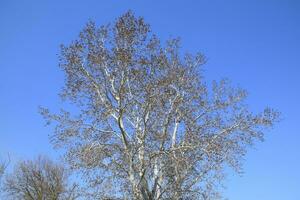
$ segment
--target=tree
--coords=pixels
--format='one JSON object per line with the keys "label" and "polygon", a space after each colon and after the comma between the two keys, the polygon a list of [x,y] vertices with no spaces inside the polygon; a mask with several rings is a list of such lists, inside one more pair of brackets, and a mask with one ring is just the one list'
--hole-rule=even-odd
{"label": "tree", "polygon": [[0,160],[0,187],[1,189],[2,178],[5,173],[6,170],[8,166],[10,161],[10,160],[8,155],[8,160]]}
{"label": "tree", "polygon": [[60,165],[53,162],[45,157],[40,156],[34,161],[29,160],[20,162],[15,168],[14,172],[8,176],[6,178],[4,182],[4,191],[7,195],[8,198],[16,199],[29,200],[74,200],[76,197],[75,189],[75,185],[71,187],[67,182],[68,177],[68,173],[64,167]]}
{"label": "tree", "polygon": [[54,146],[66,149],[66,158],[73,169],[84,173],[89,186],[102,189],[98,194],[112,198],[149,199],[216,199],[218,195],[216,189],[223,176],[224,167],[228,165],[239,171],[241,158],[245,154],[247,146],[251,145],[257,140],[262,140],[264,128],[272,126],[278,115],[276,111],[269,108],[258,114],[251,113],[243,101],[247,96],[245,90],[231,87],[228,80],[214,81],[211,87],[205,83],[202,70],[205,59],[202,54],[181,54],[179,39],[170,39],[164,45],[150,30],[150,26],[140,17],[136,17],[129,11],[117,19],[113,25],[97,27],[94,22],[89,22],[80,34],[79,38],[67,46],[61,45],[60,66],[65,75],[65,86],[61,93],[61,97],[77,107],[69,111],[63,110],[57,114],[50,113],[48,109],[42,107],[41,112],[47,121],[56,123],[55,131],[51,138]]}
{"label": "tree", "polygon": [[3,161],[1,161],[0,164],[0,184],[2,179],[2,178],[7,167],[7,163]]}
{"label": "tree", "polygon": [[2,162],[0,164],[0,181],[5,171],[6,167],[6,163]]}

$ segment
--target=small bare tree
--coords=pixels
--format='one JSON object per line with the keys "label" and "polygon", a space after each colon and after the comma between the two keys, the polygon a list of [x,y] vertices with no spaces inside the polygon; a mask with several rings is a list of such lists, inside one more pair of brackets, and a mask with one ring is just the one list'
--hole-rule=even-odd
{"label": "small bare tree", "polygon": [[8,166],[10,161],[9,157],[9,155],[7,160],[0,160],[0,188],[1,190],[2,182],[2,177],[3,177]]}
{"label": "small bare tree", "polygon": [[[4,163],[0,163],[0,191],[2,191],[2,182],[3,176],[5,172],[6,168],[6,164]],[[0,196],[1,198],[1,194]]]}
{"label": "small bare tree", "polygon": [[33,161],[24,161],[17,164],[13,173],[6,176],[4,183],[3,189],[7,196],[7,198],[15,199],[30,200],[74,200],[76,196],[75,191],[75,186],[70,187],[67,182],[68,177],[68,173],[63,166],[54,163],[50,160],[44,157],[39,156],[37,160]]}
{"label": "small bare tree", "polygon": [[1,162],[0,165],[0,180],[1,180],[6,168],[6,164],[3,162]]}
{"label": "small bare tree", "polygon": [[44,107],[41,112],[49,122],[55,122],[56,126],[52,141],[55,146],[65,148],[66,157],[73,169],[82,170],[90,186],[99,186],[102,190],[97,194],[114,198],[143,199],[216,199],[218,195],[215,189],[223,176],[224,166],[228,165],[239,171],[241,157],[245,154],[247,146],[252,145],[254,141],[263,139],[263,128],[272,126],[277,117],[278,113],[268,108],[257,114],[251,113],[243,102],[246,97],[245,90],[232,88],[225,79],[207,86],[203,78],[202,67],[206,60],[200,53],[194,56],[190,54],[182,55],[178,39],[172,39],[163,44],[159,40],[150,30],[150,26],[144,22],[143,18],[138,18],[128,11],[113,24],[97,28],[91,21],[80,34],[79,38],[67,46],[62,46],[59,65],[66,75],[65,86],[61,94],[62,98],[74,103],[78,109],[73,109],[74,114],[64,110],[58,114],[52,114]]}

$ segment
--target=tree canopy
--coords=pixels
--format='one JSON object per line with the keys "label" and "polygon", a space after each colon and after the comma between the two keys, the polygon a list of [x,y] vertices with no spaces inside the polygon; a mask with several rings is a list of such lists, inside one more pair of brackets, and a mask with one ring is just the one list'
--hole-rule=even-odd
{"label": "tree canopy", "polygon": [[162,43],[142,17],[137,17],[130,11],[119,17],[113,24],[97,27],[94,22],[89,22],[80,33],[78,38],[68,45],[61,45],[60,66],[65,75],[65,84],[60,96],[65,100],[77,106],[77,111],[62,109],[60,113],[53,113],[42,107],[41,112],[47,121],[55,123],[55,130],[50,140],[56,147],[63,148],[66,152],[65,156],[72,169],[81,171],[90,188],[95,188],[95,195],[101,199],[107,198],[140,199],[217,199],[219,195],[216,189],[224,174],[224,167],[228,165],[239,172],[241,159],[244,155],[248,146],[263,138],[263,130],[273,125],[279,114],[269,107],[259,113],[252,113],[244,101],[247,96],[245,89],[231,87],[228,80],[214,81],[211,85],[206,83],[202,68],[205,63],[205,57],[200,53],[195,55],[182,53],[179,39],[171,39]]}
{"label": "tree canopy", "polygon": [[3,192],[7,199],[11,199],[30,200],[74,200],[77,196],[76,189],[75,185],[71,186],[68,182],[69,174],[64,166],[60,164],[55,163],[46,157],[40,156],[35,160],[20,161],[15,167],[14,171],[6,176],[3,182]]}

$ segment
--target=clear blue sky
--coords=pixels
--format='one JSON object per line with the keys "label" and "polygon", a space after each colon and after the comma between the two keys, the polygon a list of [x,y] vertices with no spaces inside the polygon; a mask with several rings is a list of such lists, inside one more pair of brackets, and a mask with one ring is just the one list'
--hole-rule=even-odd
{"label": "clear blue sky", "polygon": [[53,150],[48,141],[48,134],[51,134],[51,129],[44,126],[44,122],[37,112],[39,104],[54,109],[61,107],[61,102],[57,95],[63,84],[63,75],[57,66],[59,47],[61,43],[67,43],[76,38],[80,30],[89,19],[93,19],[100,25],[110,22],[130,8],[138,15],[144,16],[147,22],[151,24],[153,31],[163,39],[173,36],[181,36],[183,49],[192,52],[201,51],[209,58],[204,72],[209,80],[227,77],[232,80],[233,84],[238,85],[248,90],[250,95],[248,102],[254,111],[259,110],[266,106],[271,106],[281,111],[283,120],[273,129],[267,133],[266,141],[257,145],[255,149],[251,149],[246,157],[243,176],[229,176],[226,182],[227,188],[225,194],[230,200],[300,200],[300,105],[300,0],[251,0],[247,1],[217,0],[177,1],[173,0],[149,1],[128,0],[116,1],[111,0],[103,1],[98,0],[92,1],[66,1],[60,0],[44,1],[0,0],[0,156],[10,152],[13,161],[23,158],[32,158],[41,153],[57,158],[58,152]]}

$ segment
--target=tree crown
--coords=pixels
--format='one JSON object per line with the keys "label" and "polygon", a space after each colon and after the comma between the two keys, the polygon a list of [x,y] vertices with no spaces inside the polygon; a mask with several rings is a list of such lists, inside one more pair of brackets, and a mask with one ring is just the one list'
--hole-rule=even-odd
{"label": "tree crown", "polygon": [[80,34],[78,39],[67,46],[61,46],[60,65],[65,75],[65,86],[61,94],[63,99],[67,99],[78,106],[80,114],[73,116],[69,111],[63,111],[59,114],[52,114],[46,109],[40,110],[47,120],[56,122],[56,128],[52,140],[54,144],[67,150],[66,157],[73,169],[83,170],[90,185],[102,188],[101,196],[129,197],[140,199],[177,199],[188,198],[209,199],[218,196],[214,191],[215,183],[223,176],[223,166],[229,165],[238,170],[240,166],[240,159],[245,153],[247,146],[252,144],[255,140],[263,138],[263,128],[272,126],[278,116],[277,112],[269,108],[258,114],[250,112],[244,102],[247,95],[245,90],[231,87],[227,80],[216,81],[210,87],[205,83],[201,68],[205,61],[203,54],[193,55],[189,54],[183,55],[180,51],[179,39],[171,39],[164,44],[152,33],[149,25],[145,23],[143,18],[136,17],[129,11],[116,20],[113,25],[97,27],[94,22],[89,22]]}

